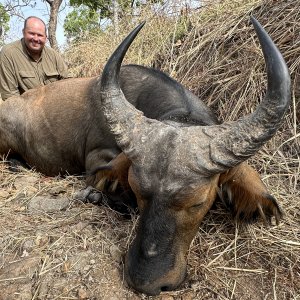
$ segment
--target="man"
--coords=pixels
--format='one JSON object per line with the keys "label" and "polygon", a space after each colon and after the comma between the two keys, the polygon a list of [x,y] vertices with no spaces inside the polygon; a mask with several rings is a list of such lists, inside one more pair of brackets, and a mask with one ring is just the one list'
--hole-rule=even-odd
{"label": "man", "polygon": [[67,67],[60,55],[52,49],[46,46],[45,45],[47,38],[45,23],[38,17],[31,16],[25,20],[22,39],[4,46],[1,51],[0,56],[0,91],[2,99],[5,100],[14,95],[19,95],[30,89],[56,81],[68,77]]}

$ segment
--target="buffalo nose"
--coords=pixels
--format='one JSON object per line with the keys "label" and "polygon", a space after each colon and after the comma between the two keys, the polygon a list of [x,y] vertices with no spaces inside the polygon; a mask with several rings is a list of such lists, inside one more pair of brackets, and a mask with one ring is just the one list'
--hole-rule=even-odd
{"label": "buffalo nose", "polygon": [[171,291],[178,287],[182,283],[186,277],[187,272],[186,271],[186,267],[185,267],[174,277],[169,274],[165,274],[153,281],[149,280],[149,274],[143,274],[143,276],[137,276],[136,272],[131,273],[132,276],[129,276],[129,273],[126,274],[126,280],[129,285],[137,291],[151,296],[159,295],[162,292]]}
{"label": "buffalo nose", "polygon": [[125,277],[129,286],[140,292],[150,295],[159,295],[161,292],[173,290],[183,282],[186,276],[186,263],[184,255],[181,252],[177,253],[173,253],[173,251],[162,253],[161,249],[156,242],[137,244],[132,245],[127,254],[125,260]]}

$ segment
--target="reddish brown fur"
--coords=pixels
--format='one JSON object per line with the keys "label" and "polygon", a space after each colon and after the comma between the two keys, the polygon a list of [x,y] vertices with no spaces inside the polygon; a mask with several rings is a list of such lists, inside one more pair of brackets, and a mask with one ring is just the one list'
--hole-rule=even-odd
{"label": "reddish brown fur", "polygon": [[130,186],[130,187],[134,193],[136,197],[138,207],[141,212],[144,210],[145,204],[144,200],[140,193],[140,190],[138,182],[132,171],[132,168],[131,168],[128,173],[128,183]]}

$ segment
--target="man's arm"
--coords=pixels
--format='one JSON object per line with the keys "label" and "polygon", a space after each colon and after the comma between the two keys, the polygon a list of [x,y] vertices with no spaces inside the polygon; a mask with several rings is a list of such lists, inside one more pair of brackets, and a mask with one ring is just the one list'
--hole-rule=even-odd
{"label": "man's arm", "polygon": [[6,100],[8,98],[15,95],[20,95],[19,89],[18,88],[18,84],[13,65],[12,60],[6,54],[2,49],[0,56],[0,91],[2,99],[2,100]]}

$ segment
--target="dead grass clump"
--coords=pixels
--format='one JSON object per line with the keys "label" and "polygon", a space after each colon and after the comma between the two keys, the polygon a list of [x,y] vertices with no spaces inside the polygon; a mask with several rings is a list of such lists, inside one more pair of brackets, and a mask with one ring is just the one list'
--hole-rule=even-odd
{"label": "dead grass clump", "polygon": [[[175,75],[177,79],[192,90],[214,110],[221,121],[235,120],[246,114],[251,113],[257,104],[264,96],[266,88],[266,79],[264,62],[260,47],[252,26],[249,21],[249,14],[254,15],[264,26],[280,49],[288,64],[292,79],[292,100],[290,108],[281,128],[275,137],[264,147],[259,156],[263,153],[266,164],[256,164],[259,168],[268,166],[268,173],[278,174],[284,167],[285,173],[294,176],[292,186],[299,186],[299,177],[300,129],[299,125],[300,117],[300,83],[299,79],[300,69],[300,36],[299,17],[300,1],[261,1],[249,0],[247,1],[222,1],[204,8],[200,13],[196,13],[191,16],[192,29],[177,50],[176,60],[173,56],[173,67],[169,71]],[[163,66],[169,65],[169,59],[167,55],[164,61],[168,61]]]}
{"label": "dead grass clump", "polygon": [[[106,207],[99,207],[88,204],[84,204],[74,199],[74,193],[84,186],[83,180],[72,176],[65,178],[49,178],[33,171],[22,170],[21,172],[13,173],[9,171],[4,163],[0,163],[0,275],[0,300],[67,299],[111,299],[115,297],[119,299],[135,299],[134,293],[126,288],[122,274],[122,256],[132,239],[135,221],[126,221],[123,217]],[[43,207],[36,205],[37,200],[42,201]],[[64,204],[64,206],[52,205],[54,204]]]}
{"label": "dead grass clump", "polygon": [[96,76],[100,74],[106,61],[117,46],[133,28],[143,21],[147,21],[147,26],[142,35],[138,36],[133,44],[130,48],[124,60],[124,63],[133,63],[147,65],[151,65],[158,55],[168,52],[168,48],[173,44],[170,41],[174,32],[173,19],[157,15],[149,7],[145,6],[140,16],[134,19],[130,16],[122,18],[119,27],[120,27],[119,34],[116,34],[113,27],[109,27],[104,31],[98,35],[90,36],[86,39],[69,46],[65,53],[65,56],[70,66],[70,72],[77,77],[83,77]]}

